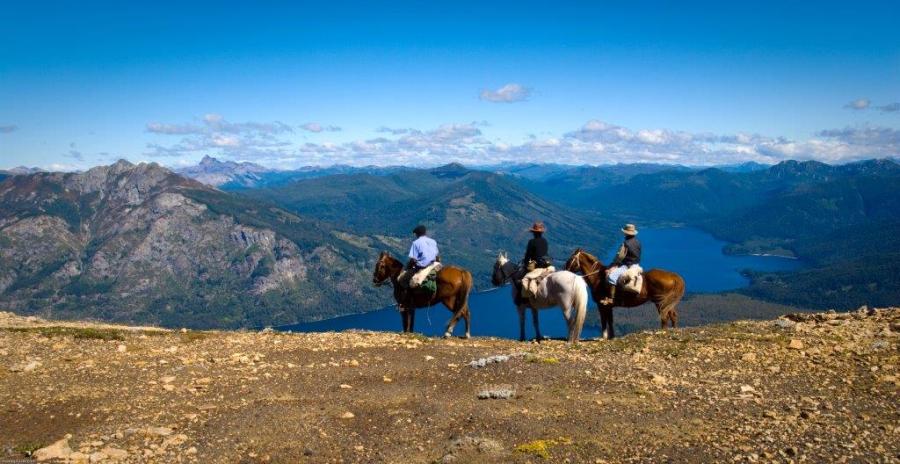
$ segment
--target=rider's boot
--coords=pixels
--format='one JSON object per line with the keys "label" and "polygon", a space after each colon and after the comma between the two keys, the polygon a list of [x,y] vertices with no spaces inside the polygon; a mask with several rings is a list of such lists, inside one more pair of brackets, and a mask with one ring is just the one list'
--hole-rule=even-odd
{"label": "rider's boot", "polygon": [[615,296],[617,287],[613,285],[614,286],[610,286],[609,293],[608,297],[604,298],[600,303],[604,305],[610,305],[614,303]]}

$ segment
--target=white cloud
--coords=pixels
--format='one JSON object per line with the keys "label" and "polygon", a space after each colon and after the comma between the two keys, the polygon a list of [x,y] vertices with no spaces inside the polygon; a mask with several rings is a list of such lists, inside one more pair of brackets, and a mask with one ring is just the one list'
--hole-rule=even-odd
{"label": "white cloud", "polygon": [[879,106],[877,107],[880,111],[885,112],[900,112],[900,102],[894,102],[888,104]]}
{"label": "white cloud", "polygon": [[299,127],[307,131],[317,133],[325,131],[332,132],[342,131],[341,127],[330,125],[324,126],[319,123],[315,122],[309,122],[299,126]]}
{"label": "white cloud", "polygon": [[494,90],[485,89],[481,91],[480,96],[481,100],[497,103],[511,103],[525,101],[529,99],[531,95],[531,89],[528,88],[516,83],[509,83],[494,91]]}
{"label": "white cloud", "polygon": [[863,110],[869,108],[871,101],[865,98],[861,98],[850,102],[844,105],[844,108],[856,110]]}
{"label": "white cloud", "polygon": [[150,142],[147,146],[150,151],[144,154],[151,157],[175,157],[213,152],[222,156],[237,157],[259,155],[275,152],[291,144],[281,139],[281,135],[294,132],[290,126],[279,121],[262,123],[258,122],[249,122],[233,123],[226,120],[222,115],[211,113],[205,115],[195,123],[175,124],[153,122],[146,124],[146,130],[151,133],[166,136],[182,136],[178,142],[168,145]]}
{"label": "white cloud", "polygon": [[499,141],[485,136],[483,122],[445,124],[428,130],[381,127],[375,130],[381,135],[374,138],[322,143],[290,141],[281,137],[290,128],[280,123],[232,123],[220,117],[206,116],[196,123],[179,125],[164,124],[148,125],[148,130],[177,140],[173,144],[152,143],[147,156],[181,156],[207,154],[282,167],[335,164],[432,166],[452,162],[475,165],[515,162],[594,164],[645,162],[696,165],[732,164],[748,161],[772,163],[787,159],[815,159],[830,162],[843,162],[875,157],[896,156],[900,151],[900,130],[875,126],[865,126],[823,130],[806,139],[798,140],[741,132],[730,134],[699,133],[659,128],[632,129],[601,120],[590,120],[575,130],[558,135],[530,136],[519,142]]}

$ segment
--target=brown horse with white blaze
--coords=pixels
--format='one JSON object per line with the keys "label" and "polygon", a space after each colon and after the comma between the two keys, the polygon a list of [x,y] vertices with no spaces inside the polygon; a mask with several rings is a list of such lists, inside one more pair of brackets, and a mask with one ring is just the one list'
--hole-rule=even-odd
{"label": "brown horse with white blaze", "polygon": [[[444,337],[450,337],[460,317],[465,320],[465,338],[470,338],[470,312],[468,302],[469,294],[473,286],[473,281],[471,273],[464,269],[454,266],[444,266],[437,274],[437,292],[433,295],[417,292],[412,292],[412,307],[401,312],[403,332],[412,332],[414,327],[415,311],[418,308],[430,307],[440,302],[450,310],[453,314],[447,325]],[[372,282],[376,286],[380,286],[389,281],[392,286],[395,299],[399,305],[403,290],[398,286],[398,280],[404,266],[400,261],[391,256],[388,252],[384,251],[380,255],[376,263]]]}
{"label": "brown horse with white blaze", "polygon": [[650,301],[655,304],[659,314],[661,323],[661,329],[666,329],[667,321],[671,328],[675,328],[677,324],[677,306],[685,293],[685,282],[681,276],[669,271],[658,269],[652,269],[643,273],[644,281],[643,287],[640,293],[633,293],[619,290],[615,295],[615,299],[611,304],[605,305],[600,303],[609,293],[609,285],[606,279],[606,272],[607,268],[599,259],[578,247],[565,263],[565,269],[572,272],[581,273],[591,289],[593,298],[598,304],[603,334],[604,338],[614,338],[613,313],[613,307],[636,307]]}

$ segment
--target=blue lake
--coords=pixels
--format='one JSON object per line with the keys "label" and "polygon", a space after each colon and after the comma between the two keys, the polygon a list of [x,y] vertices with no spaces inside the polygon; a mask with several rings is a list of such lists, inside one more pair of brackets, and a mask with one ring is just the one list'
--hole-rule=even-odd
{"label": "blue lake", "polygon": [[[690,228],[665,228],[661,229],[641,229],[639,236],[643,247],[642,266],[646,269],[661,268],[679,273],[684,276],[688,293],[710,293],[736,289],[748,285],[748,279],[740,273],[744,270],[771,271],[789,271],[799,269],[803,264],[795,259],[766,256],[732,256],[723,254],[722,250],[727,243],[716,239],[702,231]],[[518,316],[512,301],[509,285],[498,289],[474,293],[470,297],[470,307],[472,314],[472,335],[518,338]],[[393,306],[371,312],[288,326],[278,329],[302,332],[340,331],[351,329],[386,331],[399,331],[401,326],[399,314]],[[430,336],[442,335],[451,313],[441,305],[417,311],[415,331]],[[543,335],[562,339],[566,334],[565,322],[559,309],[548,309],[540,311],[540,322]],[[571,250],[552,250],[556,259],[557,268],[561,267]],[[615,242],[599,258],[608,263],[619,246]],[[600,336],[597,328],[585,327],[581,337],[588,338]],[[528,337],[534,336],[531,318],[527,313],[526,332]],[[454,335],[464,335],[464,322],[460,320]],[[592,301],[588,311],[596,310]],[[492,265],[491,261],[484,264],[487,269]]]}

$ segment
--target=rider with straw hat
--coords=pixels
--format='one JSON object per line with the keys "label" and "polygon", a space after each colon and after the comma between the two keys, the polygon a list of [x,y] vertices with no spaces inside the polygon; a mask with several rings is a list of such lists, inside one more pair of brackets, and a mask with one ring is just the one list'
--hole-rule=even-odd
{"label": "rider with straw hat", "polygon": [[636,237],[638,231],[634,224],[626,224],[621,230],[625,237],[623,242],[618,251],[615,258],[610,266],[607,270],[607,280],[610,285],[609,296],[600,302],[602,304],[611,304],[614,302],[618,280],[628,269],[631,266],[639,264],[641,259],[641,243]]}

